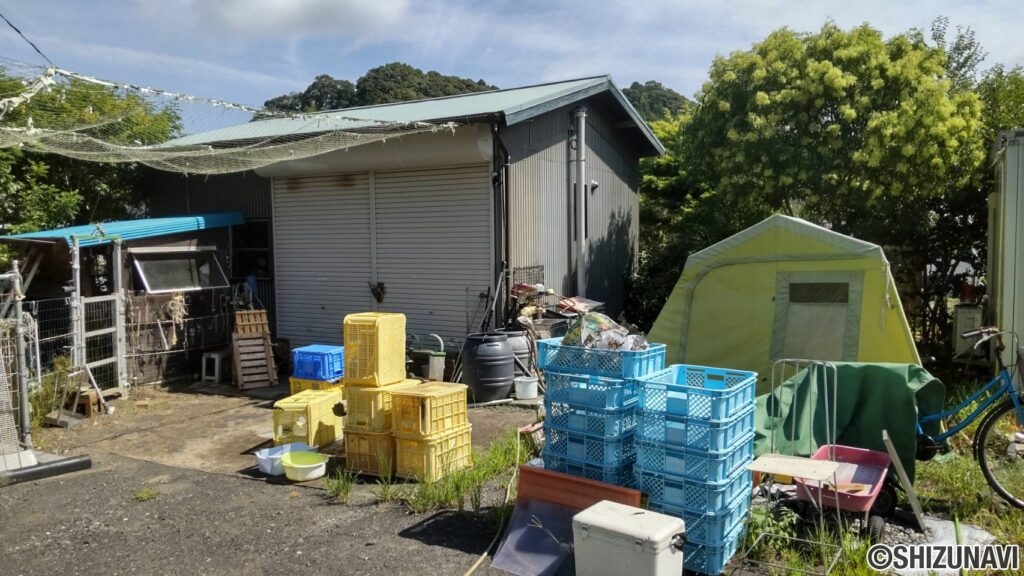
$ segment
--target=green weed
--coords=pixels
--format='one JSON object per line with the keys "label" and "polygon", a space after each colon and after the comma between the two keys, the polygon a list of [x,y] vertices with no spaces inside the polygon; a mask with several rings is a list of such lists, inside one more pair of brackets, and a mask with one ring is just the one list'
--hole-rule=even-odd
{"label": "green weed", "polygon": [[138,490],[134,495],[134,499],[139,502],[146,502],[154,499],[158,497],[159,493],[158,491],[149,487],[145,487]]}
{"label": "green weed", "polygon": [[339,468],[325,480],[327,493],[331,499],[343,504],[348,503],[353,488],[359,473],[348,470]]}

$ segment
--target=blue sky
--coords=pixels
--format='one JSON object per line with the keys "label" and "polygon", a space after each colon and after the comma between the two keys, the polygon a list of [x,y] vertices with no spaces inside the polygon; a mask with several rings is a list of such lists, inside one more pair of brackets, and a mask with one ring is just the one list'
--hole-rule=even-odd
{"label": "blue sky", "polygon": [[[656,80],[690,97],[701,87],[713,57],[748,48],[776,28],[786,26],[799,31],[816,31],[829,17],[845,28],[867,22],[889,35],[915,27],[927,30],[936,15],[948,16],[952,27],[963,25],[974,29],[990,57],[985,63],[1024,64],[1024,42],[1020,41],[1024,2],[996,0],[977,1],[861,0],[802,2],[779,0],[699,2],[684,0],[569,2],[558,0],[371,0],[39,0],[2,3],[0,10],[62,68],[101,78],[257,106],[270,97],[305,88],[318,73],[354,81],[371,67],[395,61],[509,87],[607,73],[622,87],[634,81]],[[45,62],[0,21],[0,57],[41,64]]]}

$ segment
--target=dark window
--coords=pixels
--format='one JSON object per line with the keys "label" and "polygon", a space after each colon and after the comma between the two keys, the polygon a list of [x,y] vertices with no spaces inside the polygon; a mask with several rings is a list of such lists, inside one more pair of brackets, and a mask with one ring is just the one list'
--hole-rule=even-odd
{"label": "dark window", "polygon": [[849,283],[794,283],[789,285],[789,298],[791,303],[849,303]]}
{"label": "dark window", "polygon": [[163,293],[228,287],[228,282],[213,251],[169,251],[163,252],[140,253],[134,255],[134,264],[147,293]]}
{"label": "dark window", "polygon": [[263,220],[255,220],[231,227],[232,256],[230,262],[230,271],[232,279],[238,280],[252,276],[258,279],[268,279],[272,277],[271,241],[270,222]]}

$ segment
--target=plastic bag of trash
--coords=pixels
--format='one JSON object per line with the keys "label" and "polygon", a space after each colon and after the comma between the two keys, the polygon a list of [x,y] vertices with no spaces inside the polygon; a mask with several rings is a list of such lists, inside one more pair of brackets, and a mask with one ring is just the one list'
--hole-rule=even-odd
{"label": "plastic bag of trash", "polygon": [[642,350],[647,348],[646,338],[640,334],[631,334],[628,329],[620,325],[607,316],[597,312],[589,312],[578,317],[570,326],[562,341],[563,345],[612,350]]}

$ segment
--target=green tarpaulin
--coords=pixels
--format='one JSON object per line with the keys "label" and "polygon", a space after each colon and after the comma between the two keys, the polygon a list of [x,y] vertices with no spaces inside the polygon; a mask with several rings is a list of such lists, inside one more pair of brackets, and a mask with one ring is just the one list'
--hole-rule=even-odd
{"label": "green tarpaulin", "polygon": [[[825,385],[828,368],[820,364],[800,372],[776,388],[775,392],[758,397],[755,418],[755,455],[771,452],[809,457],[819,446],[827,443],[829,429],[827,419],[833,415],[837,444],[845,445],[886,452],[881,431],[887,430],[912,483],[915,471],[916,431],[918,415],[934,414],[942,410],[946,387],[921,367],[911,364],[865,363],[834,363],[836,378],[829,377],[827,389]],[[938,429],[925,427],[927,433],[936,434]],[[828,411],[826,411],[826,390],[828,394]],[[833,396],[833,379],[836,392]],[[771,441],[774,434],[774,449]]]}

